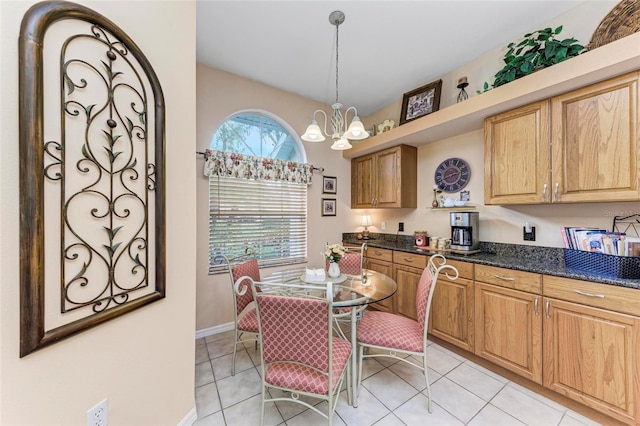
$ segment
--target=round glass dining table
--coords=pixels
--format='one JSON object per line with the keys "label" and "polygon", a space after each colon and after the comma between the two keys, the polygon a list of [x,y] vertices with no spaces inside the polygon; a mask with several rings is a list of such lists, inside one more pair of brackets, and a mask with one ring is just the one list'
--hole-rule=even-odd
{"label": "round glass dining table", "polygon": [[323,280],[319,281],[305,281],[305,268],[292,268],[271,273],[262,279],[263,282],[293,284],[318,285],[319,289],[325,287],[328,282],[334,282],[334,307],[356,307],[379,302],[392,296],[397,291],[397,283],[390,277],[384,274],[374,271],[365,269],[363,275],[348,275],[342,274],[337,278],[332,278],[328,276]]}
{"label": "round glass dining table", "polygon": [[397,283],[391,277],[376,271],[365,269],[363,275],[341,275],[337,278],[327,277],[323,281],[307,280],[306,268],[291,268],[271,273],[261,280],[266,283],[300,284],[318,286],[318,290],[325,288],[329,282],[333,282],[334,308],[350,308],[352,355],[351,363],[352,385],[352,405],[357,408],[357,378],[358,374],[356,350],[357,341],[356,330],[359,308],[369,304],[376,303],[392,296],[397,291]]}

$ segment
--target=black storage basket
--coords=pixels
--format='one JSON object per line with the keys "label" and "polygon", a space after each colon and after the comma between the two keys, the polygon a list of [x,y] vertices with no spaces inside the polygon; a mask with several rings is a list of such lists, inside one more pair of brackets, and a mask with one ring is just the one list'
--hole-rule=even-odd
{"label": "black storage basket", "polygon": [[587,272],[602,275],[625,279],[640,279],[640,257],[628,257],[597,253],[578,250],[564,249],[564,255],[566,268],[582,272]]}

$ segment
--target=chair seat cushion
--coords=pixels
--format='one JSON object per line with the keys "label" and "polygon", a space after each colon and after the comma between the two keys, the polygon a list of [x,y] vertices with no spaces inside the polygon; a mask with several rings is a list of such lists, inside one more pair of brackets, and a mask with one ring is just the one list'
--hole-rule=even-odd
{"label": "chair seat cushion", "polygon": [[394,314],[376,311],[369,311],[365,313],[357,327],[357,341],[360,343],[394,349],[422,353],[423,349],[423,332],[418,322],[414,320],[398,315]]}
{"label": "chair seat cushion", "polygon": [[238,320],[237,328],[240,331],[255,333],[259,333],[257,314],[257,312],[255,308],[246,311]]}
{"label": "chair seat cushion", "polygon": [[[326,375],[318,370],[295,362],[277,361],[266,365],[265,382],[270,385],[302,392],[306,392],[321,395],[328,395],[328,383]],[[340,338],[333,337],[333,370],[332,385],[334,390],[338,383],[342,373],[346,366],[350,358],[351,350],[351,342]]]}

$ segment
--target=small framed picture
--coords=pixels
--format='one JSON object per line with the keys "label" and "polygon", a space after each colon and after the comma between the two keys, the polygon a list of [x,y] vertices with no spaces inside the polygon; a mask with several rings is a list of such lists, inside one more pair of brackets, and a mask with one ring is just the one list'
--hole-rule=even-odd
{"label": "small framed picture", "polygon": [[337,178],[335,177],[327,176],[323,176],[323,193],[326,194],[336,194],[337,192]]}
{"label": "small framed picture", "polygon": [[336,199],[329,199],[323,198],[322,201],[322,216],[336,216]]}
{"label": "small framed picture", "polygon": [[439,109],[439,106],[441,94],[442,80],[438,80],[404,94],[403,99],[400,120],[400,125],[429,114]]}
{"label": "small framed picture", "polygon": [[461,191],[460,194],[460,200],[463,201],[470,201],[470,191],[466,190],[468,191]]}

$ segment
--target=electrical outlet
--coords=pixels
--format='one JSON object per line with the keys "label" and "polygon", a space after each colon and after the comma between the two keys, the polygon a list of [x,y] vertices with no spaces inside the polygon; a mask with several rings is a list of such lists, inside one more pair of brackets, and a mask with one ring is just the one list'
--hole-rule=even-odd
{"label": "electrical outlet", "polygon": [[87,426],[108,426],[108,420],[107,413],[108,415],[107,406],[107,399],[105,399],[87,411],[86,420]]}
{"label": "electrical outlet", "polygon": [[381,223],[381,230],[384,230],[382,231],[386,230],[386,223],[387,222],[383,221]]}
{"label": "electrical outlet", "polygon": [[404,232],[404,222],[399,222],[398,227],[398,232]]}
{"label": "electrical outlet", "polygon": [[523,240],[526,241],[534,241],[536,240],[535,231],[535,226],[530,226],[530,230],[528,231],[526,226],[524,227],[523,228]]}

